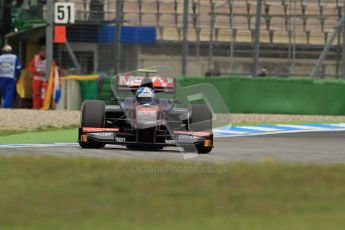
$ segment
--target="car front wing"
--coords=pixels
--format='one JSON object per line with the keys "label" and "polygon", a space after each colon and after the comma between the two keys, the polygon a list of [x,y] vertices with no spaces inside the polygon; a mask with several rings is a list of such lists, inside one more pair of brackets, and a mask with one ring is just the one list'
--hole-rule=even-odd
{"label": "car front wing", "polygon": [[160,135],[156,134],[153,142],[141,142],[137,141],[135,134],[131,133],[126,133],[122,132],[117,128],[101,128],[83,127],[79,129],[79,135],[78,139],[82,142],[86,142],[90,141],[108,144],[119,145],[138,144],[147,145],[172,146],[180,146],[193,145],[200,144],[206,147],[213,147],[213,133],[209,132],[202,132],[180,131],[174,131],[168,135]]}

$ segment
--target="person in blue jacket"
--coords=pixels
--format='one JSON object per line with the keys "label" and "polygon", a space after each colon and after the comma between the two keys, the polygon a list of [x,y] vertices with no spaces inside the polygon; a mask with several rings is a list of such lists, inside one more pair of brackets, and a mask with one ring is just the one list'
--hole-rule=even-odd
{"label": "person in blue jacket", "polygon": [[2,55],[0,55],[0,91],[3,102],[1,105],[4,108],[12,108],[12,103],[16,86],[16,81],[17,83],[19,79],[21,74],[21,66],[18,58],[16,55],[12,54],[12,47],[8,45],[5,45],[2,49]]}

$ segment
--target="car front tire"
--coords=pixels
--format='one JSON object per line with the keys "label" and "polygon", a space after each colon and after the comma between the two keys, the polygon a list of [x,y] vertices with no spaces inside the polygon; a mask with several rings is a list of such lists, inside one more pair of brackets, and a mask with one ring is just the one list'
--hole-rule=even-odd
{"label": "car front tire", "polygon": [[[103,128],[105,123],[105,105],[104,101],[96,100],[87,100],[83,102],[81,110],[81,128],[86,127]],[[105,145],[106,144],[98,142],[91,140],[86,141],[88,142],[82,142],[79,138],[79,143],[80,147],[85,148],[99,149],[104,147]]]}

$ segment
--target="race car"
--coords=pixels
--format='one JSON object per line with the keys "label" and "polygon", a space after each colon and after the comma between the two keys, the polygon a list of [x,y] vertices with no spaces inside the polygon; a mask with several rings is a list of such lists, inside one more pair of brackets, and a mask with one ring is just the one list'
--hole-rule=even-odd
{"label": "race car", "polygon": [[106,144],[119,145],[125,146],[129,149],[161,150],[165,147],[177,146],[188,152],[209,153],[213,149],[212,115],[211,111],[206,104],[185,104],[180,100],[176,100],[175,78],[157,75],[157,71],[153,70],[138,70],[136,75],[130,74],[123,74],[114,77],[115,92],[115,96],[112,100],[115,105],[105,105],[104,101],[96,100],[87,100],[83,102],[81,110],[81,120],[78,138],[79,145],[83,148],[103,148]]}

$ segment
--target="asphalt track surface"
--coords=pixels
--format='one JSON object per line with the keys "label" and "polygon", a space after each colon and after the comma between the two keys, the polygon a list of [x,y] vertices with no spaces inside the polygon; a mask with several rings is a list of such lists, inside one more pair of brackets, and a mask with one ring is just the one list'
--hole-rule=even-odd
{"label": "asphalt track surface", "polygon": [[37,147],[33,147],[0,149],[0,154],[9,156],[18,155],[42,155],[66,157],[95,157],[125,159],[154,160],[192,161],[211,162],[219,163],[226,162],[253,162],[272,161],[298,163],[345,163],[345,131],[339,131],[335,132],[311,132],[269,135],[238,137],[217,138],[215,141],[215,147],[210,154],[189,154],[181,152],[178,148],[166,148],[161,151],[144,151],[128,150],[123,146],[108,145],[103,149],[96,150],[92,149],[82,149],[78,146],[74,144],[65,146]]}

